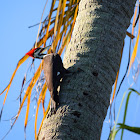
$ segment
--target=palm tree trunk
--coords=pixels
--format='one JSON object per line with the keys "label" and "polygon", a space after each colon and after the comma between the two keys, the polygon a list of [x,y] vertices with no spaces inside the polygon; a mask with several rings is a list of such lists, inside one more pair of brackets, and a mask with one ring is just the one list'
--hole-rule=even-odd
{"label": "palm tree trunk", "polygon": [[66,49],[66,52],[64,58],[64,64],[65,68],[71,67],[70,70],[76,72],[65,77],[63,80],[60,91],[60,106],[55,114],[45,120],[43,125],[39,136],[39,140],[63,139],[64,140],[99,140],[100,138],[103,122],[105,118],[109,104],[112,87],[115,80],[116,74],[119,68],[120,59],[121,53],[121,49],[123,45],[123,41],[126,35],[126,30],[130,24],[130,20],[133,14],[135,4],[136,0],[81,0],[79,4],[79,10],[74,29],[71,41]]}

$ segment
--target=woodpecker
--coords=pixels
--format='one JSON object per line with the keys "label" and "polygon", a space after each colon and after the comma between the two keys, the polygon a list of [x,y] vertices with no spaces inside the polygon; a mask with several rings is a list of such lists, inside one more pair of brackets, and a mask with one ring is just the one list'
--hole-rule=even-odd
{"label": "woodpecker", "polygon": [[33,58],[34,59],[35,58],[42,59],[47,55],[42,53],[49,47],[44,47],[46,48],[35,48],[31,50],[27,53],[25,54]]}
{"label": "woodpecker", "polygon": [[60,83],[60,79],[63,78],[66,73],[68,73],[68,69],[67,71],[63,66],[62,60],[60,56],[58,55],[60,54],[55,53],[47,54],[43,54],[43,52],[47,49],[45,48],[36,48],[31,50],[25,55],[31,56],[33,58],[43,59],[44,61],[43,70],[44,68],[44,73],[48,89],[50,93],[51,99],[51,112],[56,112],[56,109],[59,103],[59,98],[57,89]]}

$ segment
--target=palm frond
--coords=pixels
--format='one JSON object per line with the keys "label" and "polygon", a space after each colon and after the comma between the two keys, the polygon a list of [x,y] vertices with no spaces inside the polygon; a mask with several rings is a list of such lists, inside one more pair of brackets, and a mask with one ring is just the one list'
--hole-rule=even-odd
{"label": "palm frond", "polygon": [[[50,45],[52,46],[49,48],[47,53],[56,52],[60,55],[61,55],[64,49],[69,42],[71,38],[72,33],[76,19],[77,15],[78,9],[79,0],[59,0],[59,4],[57,4],[56,0],[52,0],[52,1],[49,14],[48,14],[44,20],[39,22],[43,25],[42,26],[40,32],[38,33],[38,37],[33,46],[31,49],[38,47],[44,47]],[[23,106],[27,99],[27,106],[26,110],[24,127],[26,128],[27,127],[30,108],[32,91],[36,84],[39,80],[41,77],[42,70],[43,66],[43,61],[42,61],[39,66],[35,73],[31,79],[30,83],[29,83],[25,93],[23,96],[22,100],[20,101],[20,106],[17,112],[17,114],[11,128],[13,127],[19,116]],[[50,101],[46,110],[45,111],[44,103],[46,95],[47,88],[46,83],[44,83],[41,91],[39,91],[39,96],[37,99],[37,105],[35,119],[35,138],[37,138],[37,119],[38,115],[39,107],[42,101],[43,112],[44,116],[39,129],[39,132],[42,125],[43,121],[49,110],[50,105]],[[5,91],[6,93],[0,115],[0,119],[1,119],[4,106],[9,90],[14,78],[17,71],[20,66],[27,60],[28,56],[24,54],[23,58],[20,59],[7,87],[0,93],[0,95],[4,94]],[[21,93],[24,91],[22,90],[21,91],[20,96],[21,98]],[[23,83],[21,88],[22,89],[23,89]],[[25,81],[24,79],[24,83],[25,85]],[[27,74],[28,73],[24,74],[27,75]]]}

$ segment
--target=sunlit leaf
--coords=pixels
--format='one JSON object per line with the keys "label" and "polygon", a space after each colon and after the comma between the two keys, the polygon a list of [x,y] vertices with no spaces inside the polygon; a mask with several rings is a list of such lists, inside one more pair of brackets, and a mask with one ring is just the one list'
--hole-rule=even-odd
{"label": "sunlit leaf", "polygon": [[128,74],[129,76],[130,68],[132,67],[132,63],[133,64],[136,57],[138,48],[139,40],[140,28],[138,34],[137,38],[133,51],[131,58],[129,67]]}
{"label": "sunlit leaf", "polygon": [[[20,106],[17,114],[14,121],[11,126],[10,130],[8,131],[6,135],[8,134],[14,125],[18,118],[22,108],[25,101],[28,96],[28,95],[31,96],[28,94],[31,94],[32,89],[36,82],[40,74],[42,66],[42,62],[39,67],[31,81],[24,96]],[[29,111],[29,105],[27,105],[26,115],[25,122],[25,128],[26,128],[28,117],[28,111],[29,113],[28,109]]]}
{"label": "sunlit leaf", "polygon": [[[134,89],[130,88],[128,89],[131,91],[129,91],[126,102],[125,107],[123,121],[123,126],[125,123],[127,113],[128,105],[131,93],[133,92],[139,95],[140,97],[140,93]],[[122,140],[123,134],[123,129],[122,127],[121,140]]]}
{"label": "sunlit leaf", "polygon": [[117,84],[119,71],[118,70],[116,77],[115,83],[114,84],[114,88],[113,92],[112,101],[113,102],[115,95],[116,88]]}
{"label": "sunlit leaf", "polygon": [[[110,132],[108,140],[114,140],[116,136],[120,129],[121,128],[118,128],[114,130],[114,127],[113,130]],[[113,136],[113,134],[114,134],[114,135]]]}
{"label": "sunlit leaf", "polygon": [[[131,93],[133,93],[133,92],[139,95],[140,97],[140,93],[134,89],[130,88],[128,89],[129,91],[126,102],[125,109],[124,113],[123,124],[122,123],[121,125],[122,126],[116,129],[116,125],[118,125],[119,125],[121,124],[120,123],[117,124],[118,120],[118,119],[122,105],[122,104],[124,100],[124,98],[126,94],[126,92],[124,93],[120,106],[116,121],[115,120],[115,124],[112,130],[111,139],[112,140],[114,140],[116,135],[116,130],[120,130],[120,128],[125,129],[126,129],[124,126],[124,125],[126,118],[127,111],[128,107],[128,103],[130,98]],[[121,140],[123,136],[123,131],[122,129]]]}
{"label": "sunlit leaf", "polygon": [[8,94],[11,84],[16,73],[21,64],[27,60],[28,56],[24,56],[24,57],[20,59],[15,70],[12,75],[11,80],[10,78],[10,83],[8,85],[0,94],[1,95],[2,94],[7,90],[3,103],[3,106],[1,110],[0,116],[0,120],[1,120],[3,108]]}
{"label": "sunlit leaf", "polygon": [[20,113],[24,103],[27,97],[28,97],[27,107],[26,111],[25,124],[24,123],[25,129],[27,124],[28,118],[29,109],[30,103],[30,98],[32,90],[35,84],[41,73],[42,63],[41,63],[36,72],[29,85],[24,96],[21,104],[19,110],[17,114],[17,117],[13,124],[14,126],[14,124],[18,118],[18,117]]}
{"label": "sunlit leaf", "polygon": [[[48,45],[49,45],[53,46],[49,48],[47,53],[56,52],[60,55],[61,55],[64,49],[68,44],[71,38],[72,33],[75,23],[78,11],[78,8],[79,0],[75,1],[76,0],[60,0],[59,3],[58,7],[56,7],[55,2],[56,4],[56,0],[52,0],[50,12],[49,13],[44,20],[45,21],[42,21],[43,13],[42,15],[39,26],[37,38],[35,43],[31,49],[33,49],[37,47],[44,47]],[[19,94],[20,100],[20,106],[17,114],[13,123],[11,127],[11,130],[17,120],[24,105],[26,100],[27,100],[27,104],[24,127],[26,131],[27,123],[28,123],[29,109],[30,108],[32,91],[36,83],[40,76],[42,71],[42,66],[43,64],[42,61],[38,68],[31,80],[29,84],[28,81],[25,85],[26,79],[26,77],[23,78],[20,95]],[[43,121],[49,110],[50,106],[50,100],[47,108],[45,112],[45,109],[44,104],[46,93],[47,88],[46,84],[44,84],[41,91],[37,100],[37,104],[35,120],[35,138],[37,138],[37,118],[40,104],[42,101],[43,113],[43,119],[42,121],[38,132],[40,132],[41,127],[43,123]],[[17,70],[21,64],[26,61],[28,57],[26,54],[18,63],[16,68],[7,87],[0,94],[0,95],[7,91],[4,100],[2,108],[0,114],[0,120],[1,118],[3,109],[8,93],[10,87]],[[25,92],[25,88],[27,83],[28,83],[28,86]],[[23,98],[21,101],[21,92],[23,94]],[[41,30],[40,29],[40,25],[42,25],[42,29]],[[8,131],[7,135],[10,132]],[[40,33],[39,34],[39,30],[40,30]],[[35,26],[39,24],[34,25]],[[25,93],[23,91],[24,89]],[[43,12],[44,14],[44,9]]]}
{"label": "sunlit leaf", "polygon": [[58,19],[59,13],[61,9],[60,9],[62,1],[63,0],[59,0],[58,9],[57,7],[57,12],[55,20],[54,31],[54,35],[55,37],[56,33],[58,23]]}
{"label": "sunlit leaf", "polygon": [[[113,101],[115,96],[117,84],[119,72],[119,69],[116,76],[115,84],[114,82],[114,87],[112,99],[111,104]],[[121,51],[121,54],[119,66],[120,68],[122,57],[124,46],[124,41],[123,44]]]}
{"label": "sunlit leaf", "polygon": [[120,125],[120,128],[125,129],[137,134],[140,134],[140,127],[134,127],[123,124],[119,123],[118,125]]}
{"label": "sunlit leaf", "polygon": [[[128,105],[129,100],[131,93],[131,91],[130,91],[127,97],[126,104],[125,103],[125,108],[123,120],[123,124],[125,124],[126,117]],[[122,140],[124,130],[122,128],[121,139]]]}
{"label": "sunlit leaf", "polygon": [[132,35],[134,35],[134,29],[136,20],[137,10],[137,5],[135,9],[134,16],[132,26]]}
{"label": "sunlit leaf", "polygon": [[71,36],[70,35],[71,31],[69,31],[69,32],[65,38],[64,38],[63,42],[64,42],[58,52],[58,53],[60,56],[65,46],[67,46],[68,42],[69,43]]}
{"label": "sunlit leaf", "polygon": [[53,0],[52,3],[49,15],[49,17],[47,29],[43,42],[44,44],[44,48],[45,46],[45,44],[48,37],[48,34],[51,21],[51,17],[53,10],[56,0]]}
{"label": "sunlit leaf", "polygon": [[49,111],[50,107],[51,100],[49,100],[49,103],[45,113],[41,122],[40,129],[39,127],[38,135],[39,135],[41,128],[43,124],[43,122],[45,118]]}
{"label": "sunlit leaf", "polygon": [[114,140],[116,133],[116,127],[120,113],[122,106],[122,105],[124,101],[125,95],[126,97],[126,91],[123,95],[119,109],[116,120],[115,119],[115,123],[112,131],[111,138],[111,140]]}
{"label": "sunlit leaf", "polygon": [[[39,77],[41,73],[42,63],[41,63],[33,78],[32,79],[32,80],[29,85],[26,92],[27,96],[28,96],[27,105],[26,113],[25,118],[25,122],[24,125],[26,129],[28,119],[29,111],[31,97],[31,93],[33,88]],[[23,99],[25,99],[24,97]],[[24,102],[23,101],[23,103],[24,103]],[[21,108],[21,107],[20,106],[20,108]],[[18,114],[19,114],[19,113],[18,112]]]}
{"label": "sunlit leaf", "polygon": [[37,104],[36,112],[35,119],[35,140],[37,137],[37,119],[38,115],[39,107],[40,104],[44,94],[46,93],[47,89],[46,83],[45,83],[42,88],[42,90],[39,96],[39,98]]}
{"label": "sunlit leaf", "polygon": [[38,32],[35,44],[35,48],[39,47],[37,45],[37,41],[39,37],[39,33],[42,20],[46,7],[48,0],[47,0],[44,7],[43,12],[41,17],[39,26],[38,31]]}
{"label": "sunlit leaf", "polygon": [[[78,12],[78,5],[77,5],[75,10],[73,22],[71,30],[71,34],[72,33],[76,19]],[[77,0],[77,2],[78,4],[80,0]]]}

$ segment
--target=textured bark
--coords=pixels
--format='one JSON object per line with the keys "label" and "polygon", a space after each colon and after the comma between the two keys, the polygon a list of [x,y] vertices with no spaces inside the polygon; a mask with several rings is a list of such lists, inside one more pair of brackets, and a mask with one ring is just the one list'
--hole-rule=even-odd
{"label": "textured bark", "polygon": [[110,96],[113,84],[115,80],[116,74],[119,68],[120,57],[123,41],[126,35],[126,30],[130,24],[130,20],[133,14],[135,4],[136,0],[81,0],[79,6],[79,10],[74,29],[71,41],[69,45],[66,50],[64,58],[64,64],[65,68],[71,67],[70,70],[75,71],[80,68],[81,70],[64,78],[61,86],[60,93],[60,105],[55,115],[53,115],[45,120],[40,133],[39,138],[41,140],[59,139],[66,140],[99,140],[104,119],[106,115],[109,104]]}

